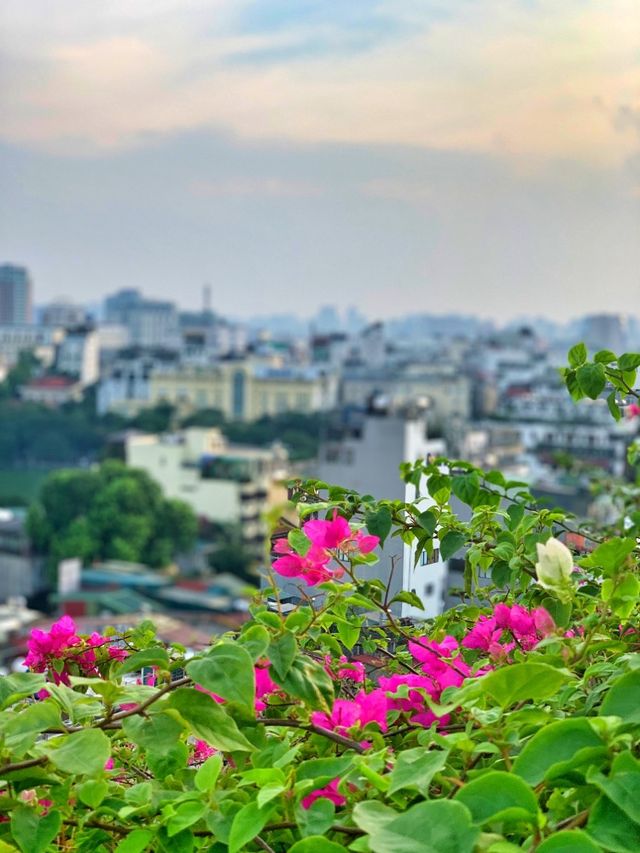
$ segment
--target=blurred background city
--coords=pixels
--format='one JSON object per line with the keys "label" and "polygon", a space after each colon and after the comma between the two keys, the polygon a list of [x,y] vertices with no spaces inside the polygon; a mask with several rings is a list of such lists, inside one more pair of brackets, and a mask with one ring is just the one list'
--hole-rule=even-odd
{"label": "blurred background city", "polygon": [[[591,350],[639,351],[640,189],[638,15],[633,2],[348,3],[229,0],[82,3],[8,0],[0,12],[0,180],[0,672],[20,667],[29,630],[67,612],[84,632],[154,620],[163,639],[195,649],[244,621],[251,593],[270,565],[268,534],[282,535],[299,521],[287,506],[287,480],[311,476],[381,498],[405,499],[399,463],[439,455],[466,460],[526,484],[535,496],[585,517],[608,518],[606,476],[629,477],[626,453],[640,426],[637,408],[622,398],[623,419],[612,421],[604,397],[574,406],[558,373],[569,347],[582,339]],[[421,598],[427,618],[447,607],[460,580],[459,560],[405,553],[387,546],[377,569],[386,578],[392,559],[407,562],[402,581]]]}

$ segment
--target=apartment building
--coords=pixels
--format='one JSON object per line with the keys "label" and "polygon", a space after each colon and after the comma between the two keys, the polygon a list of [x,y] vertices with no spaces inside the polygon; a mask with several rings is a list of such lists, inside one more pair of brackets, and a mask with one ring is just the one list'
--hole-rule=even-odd
{"label": "apartment building", "polygon": [[167,497],[181,499],[190,505],[198,516],[218,524],[240,525],[246,547],[261,555],[267,530],[262,516],[270,508],[285,502],[288,494],[282,483],[288,475],[288,457],[282,445],[269,448],[231,445],[219,430],[192,427],[176,433],[161,435],[127,435],[125,441],[125,458],[128,465],[144,470],[158,482]]}

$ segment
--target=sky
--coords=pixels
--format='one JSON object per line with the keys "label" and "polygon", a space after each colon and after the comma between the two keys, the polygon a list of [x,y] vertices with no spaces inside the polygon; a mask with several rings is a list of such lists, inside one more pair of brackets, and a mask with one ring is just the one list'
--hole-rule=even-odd
{"label": "sky", "polygon": [[527,313],[563,320],[593,311],[636,312],[640,304],[640,6],[633,0],[184,0],[1,0],[0,19],[0,260],[25,264],[31,271],[39,304],[61,296],[92,303],[125,286],[193,308],[201,304],[203,284],[210,283],[214,309],[236,316],[294,311],[307,316],[323,304],[356,305],[371,319],[408,313],[475,313],[501,321]]}

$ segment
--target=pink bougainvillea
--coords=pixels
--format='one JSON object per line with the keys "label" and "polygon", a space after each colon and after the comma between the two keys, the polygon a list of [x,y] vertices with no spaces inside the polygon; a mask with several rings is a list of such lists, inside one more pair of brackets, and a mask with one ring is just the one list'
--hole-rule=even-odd
{"label": "pink bougainvillea", "polygon": [[335,512],[331,520],[314,519],[306,522],[301,529],[311,544],[305,554],[298,554],[286,540],[282,539],[275,543],[274,550],[279,556],[273,563],[273,570],[282,576],[302,579],[307,585],[314,585],[328,580],[339,579],[344,575],[344,568],[334,559],[338,554],[349,557],[371,553],[379,543],[379,537],[367,534],[360,530],[353,530],[347,520]]}
{"label": "pink bougainvillea", "polygon": [[519,648],[524,651],[530,651],[544,638],[554,633],[556,626],[550,614],[542,607],[529,611],[517,604],[510,607],[504,604],[497,604],[491,616],[481,616],[473,627],[462,640],[462,645],[467,648],[485,651],[494,659],[506,659],[514,649]]}
{"label": "pink bougainvillea", "polygon": [[346,798],[338,792],[339,778],[336,778],[323,788],[314,790],[302,799],[301,804],[303,808],[308,809],[318,798],[327,798],[337,806],[343,806],[346,802]]}
{"label": "pink bougainvillea", "polygon": [[65,615],[54,623],[48,632],[33,628],[27,644],[28,652],[24,662],[26,667],[36,672],[47,672],[55,683],[69,684],[69,676],[74,670],[85,676],[100,676],[98,664],[110,660],[122,661],[128,656],[127,650],[111,644],[110,640],[96,632],[85,638],[81,638],[77,633],[75,624],[71,616]]}

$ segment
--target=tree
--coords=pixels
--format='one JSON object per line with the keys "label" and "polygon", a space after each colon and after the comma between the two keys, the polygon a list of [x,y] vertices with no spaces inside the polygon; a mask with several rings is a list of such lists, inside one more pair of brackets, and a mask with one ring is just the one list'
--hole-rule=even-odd
{"label": "tree", "polygon": [[117,461],[108,460],[96,471],[57,471],[50,475],[42,486],[39,502],[31,508],[28,518],[28,530],[39,552],[47,555],[52,569],[61,558],[78,556],[84,560],[115,559],[146,563],[156,567],[167,565],[176,554],[192,547],[197,533],[197,519],[189,506],[178,500],[164,498],[158,484],[143,471],[130,468]]}

